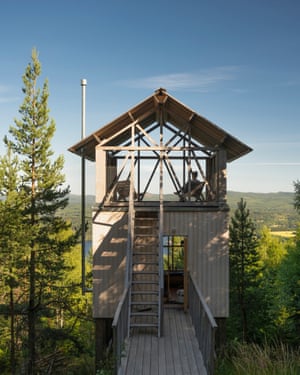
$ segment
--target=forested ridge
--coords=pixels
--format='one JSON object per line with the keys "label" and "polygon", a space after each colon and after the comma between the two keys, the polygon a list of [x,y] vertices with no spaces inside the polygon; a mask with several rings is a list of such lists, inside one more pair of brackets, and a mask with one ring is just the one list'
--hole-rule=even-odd
{"label": "forested ridge", "polygon": [[[242,198],[247,202],[247,206],[251,212],[251,216],[259,229],[266,225],[271,231],[295,231],[299,217],[294,208],[294,193],[290,192],[266,193],[259,193],[228,191],[227,196],[227,202],[230,208],[230,214],[232,215],[236,207],[237,202]],[[80,226],[81,216],[81,195],[69,194],[69,206],[63,210],[62,215],[71,219],[74,225]],[[95,201],[95,196],[91,195],[86,195],[86,220],[90,223],[92,215],[92,208],[96,206]],[[152,194],[148,194],[147,199],[156,200],[157,196]],[[173,200],[178,198],[174,195],[166,195],[166,199]]]}
{"label": "forested ridge", "polygon": [[251,216],[259,229],[265,226],[269,227],[272,231],[294,231],[299,220],[299,216],[295,210],[294,205],[294,193],[288,192],[266,193],[258,193],[229,191],[227,194],[227,200],[232,213],[236,207],[237,202],[242,198],[247,202],[247,206],[251,212]]}

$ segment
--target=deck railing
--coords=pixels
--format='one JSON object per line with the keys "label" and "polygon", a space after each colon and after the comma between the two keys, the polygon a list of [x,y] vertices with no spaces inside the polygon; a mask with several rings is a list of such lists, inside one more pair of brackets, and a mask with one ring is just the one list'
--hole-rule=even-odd
{"label": "deck railing", "polygon": [[192,276],[193,275],[189,274],[189,310],[194,327],[196,335],[203,358],[204,364],[209,375],[212,375],[214,371],[215,349],[215,332],[217,328],[217,325],[214,318],[211,313],[209,308],[206,303],[198,287],[194,281]]}
{"label": "deck railing", "polygon": [[113,352],[115,364],[115,374],[117,374],[121,363],[122,355],[122,351],[124,348],[125,340],[128,335],[128,320],[129,298],[129,291],[127,287],[123,293],[120,301],[117,308],[112,325],[113,335]]}

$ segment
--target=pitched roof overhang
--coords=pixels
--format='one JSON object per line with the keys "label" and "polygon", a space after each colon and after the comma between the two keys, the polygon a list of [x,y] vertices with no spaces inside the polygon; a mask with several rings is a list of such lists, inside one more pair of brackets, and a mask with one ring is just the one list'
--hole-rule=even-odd
{"label": "pitched roof overhang", "polygon": [[158,89],[149,97],[111,122],[96,131],[69,148],[69,151],[93,161],[95,161],[95,149],[98,144],[104,140],[112,137],[112,140],[108,143],[112,146],[118,146],[129,140],[131,136],[131,130],[129,125],[135,122],[145,129],[150,125],[158,122],[162,116],[164,122],[170,123],[179,129],[185,131],[190,125],[190,131],[191,137],[205,147],[221,147],[225,149],[227,153],[227,161],[230,162],[252,151],[251,148],[216,125],[181,103],[171,96],[163,89]]}

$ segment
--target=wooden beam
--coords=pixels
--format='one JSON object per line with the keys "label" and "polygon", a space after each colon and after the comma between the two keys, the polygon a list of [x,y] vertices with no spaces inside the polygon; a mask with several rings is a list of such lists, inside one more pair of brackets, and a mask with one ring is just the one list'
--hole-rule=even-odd
{"label": "wooden beam", "polygon": [[[130,128],[138,123],[140,123],[148,117],[152,115],[153,114],[153,110],[150,110],[146,112],[141,116],[136,119],[109,137],[102,140],[101,139],[100,145],[102,146],[106,144],[121,134],[129,130]],[[127,112],[128,115],[131,120],[132,120],[133,116],[129,114],[131,112]]]}
{"label": "wooden beam", "polygon": [[136,126],[144,135],[153,145],[158,146],[158,145],[154,139],[138,124],[136,124]]}
{"label": "wooden beam", "polygon": [[166,152],[175,151],[206,151],[207,147],[193,147],[185,146],[187,147],[182,146],[174,147],[171,146],[167,147],[163,145],[161,146],[151,146],[147,147],[139,146],[131,146],[133,145],[127,146],[101,146],[99,145],[98,147],[103,150],[110,151],[162,151]]}
{"label": "wooden beam", "polygon": [[108,143],[113,139],[119,135],[125,132],[130,129],[131,129],[132,126],[135,125],[136,121],[135,121],[131,123],[126,126],[119,131],[115,133],[111,136],[110,137],[103,140],[99,143],[99,146],[102,146]]}
{"label": "wooden beam", "polygon": [[93,136],[99,144],[101,143],[101,139],[95,134],[93,134]]}

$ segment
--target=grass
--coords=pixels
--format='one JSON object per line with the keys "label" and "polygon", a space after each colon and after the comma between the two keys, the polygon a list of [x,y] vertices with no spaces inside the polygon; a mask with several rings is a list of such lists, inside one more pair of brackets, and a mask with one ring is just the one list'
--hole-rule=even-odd
{"label": "grass", "polygon": [[275,236],[286,238],[291,238],[295,236],[295,231],[272,231],[271,234]]}
{"label": "grass", "polygon": [[216,375],[300,375],[300,350],[293,350],[287,346],[281,343],[274,345],[265,345],[261,346],[254,344],[246,344],[236,343],[229,348],[228,348],[223,358],[218,360],[216,366]]}

